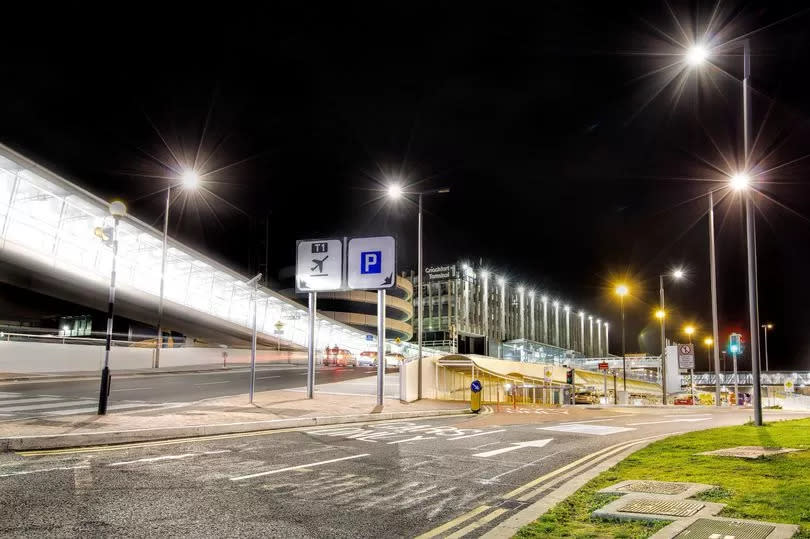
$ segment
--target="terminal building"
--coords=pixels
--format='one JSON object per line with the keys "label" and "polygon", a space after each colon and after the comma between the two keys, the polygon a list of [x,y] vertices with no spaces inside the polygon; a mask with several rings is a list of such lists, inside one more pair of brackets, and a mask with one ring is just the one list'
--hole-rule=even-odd
{"label": "terminal building", "polygon": [[[567,359],[579,357],[606,357],[610,355],[608,348],[610,325],[603,316],[578,308],[561,298],[528,285],[515,285],[482,267],[476,267],[464,262],[426,267],[423,273],[424,282],[422,288],[423,345],[456,353],[472,353],[530,362],[563,362]],[[418,275],[411,271],[410,279],[414,288],[414,314],[419,312],[418,293]],[[418,316],[413,316],[413,334],[418,335]]]}

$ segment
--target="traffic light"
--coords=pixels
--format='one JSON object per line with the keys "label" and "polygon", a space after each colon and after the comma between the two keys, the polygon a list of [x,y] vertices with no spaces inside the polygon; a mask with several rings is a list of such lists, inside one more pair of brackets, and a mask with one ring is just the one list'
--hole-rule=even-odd
{"label": "traffic light", "polygon": [[736,354],[742,354],[743,350],[742,341],[742,335],[738,333],[731,333],[729,339],[729,344],[728,349],[729,353]]}
{"label": "traffic light", "polygon": [[574,384],[574,369],[568,369],[566,375],[566,383],[569,384]]}

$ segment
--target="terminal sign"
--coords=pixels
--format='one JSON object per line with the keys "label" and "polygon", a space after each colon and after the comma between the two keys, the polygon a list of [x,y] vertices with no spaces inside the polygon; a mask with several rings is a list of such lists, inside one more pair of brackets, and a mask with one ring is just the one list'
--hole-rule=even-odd
{"label": "terminal sign", "polygon": [[341,289],[343,284],[343,242],[339,239],[325,239],[323,240],[301,240],[297,241],[296,276],[296,291],[301,292],[333,291]]}
{"label": "terminal sign", "polygon": [[355,238],[348,239],[347,260],[348,288],[353,289],[385,289],[395,287],[396,277],[396,248],[395,239],[389,235],[379,237]]}

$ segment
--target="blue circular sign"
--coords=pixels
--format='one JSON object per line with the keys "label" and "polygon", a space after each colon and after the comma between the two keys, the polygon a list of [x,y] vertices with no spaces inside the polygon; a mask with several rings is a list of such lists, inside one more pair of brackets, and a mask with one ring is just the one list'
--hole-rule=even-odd
{"label": "blue circular sign", "polygon": [[474,380],[471,384],[470,388],[473,393],[475,393],[480,392],[482,388],[482,383],[478,380]]}

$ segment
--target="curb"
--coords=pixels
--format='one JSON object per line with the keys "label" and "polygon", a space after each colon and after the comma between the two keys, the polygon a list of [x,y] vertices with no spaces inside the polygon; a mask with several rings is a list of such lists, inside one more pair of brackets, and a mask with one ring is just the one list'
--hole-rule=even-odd
{"label": "curb", "polygon": [[400,419],[460,415],[473,415],[469,409],[449,409],[447,410],[434,410],[372,413],[343,416],[330,416],[231,423],[225,423],[176,427],[164,427],[152,429],[142,429],[49,435],[19,436],[0,438],[0,452],[61,449],[91,446],[105,446],[121,444],[188,438],[192,441],[194,437],[267,431],[301,427],[382,421]]}

